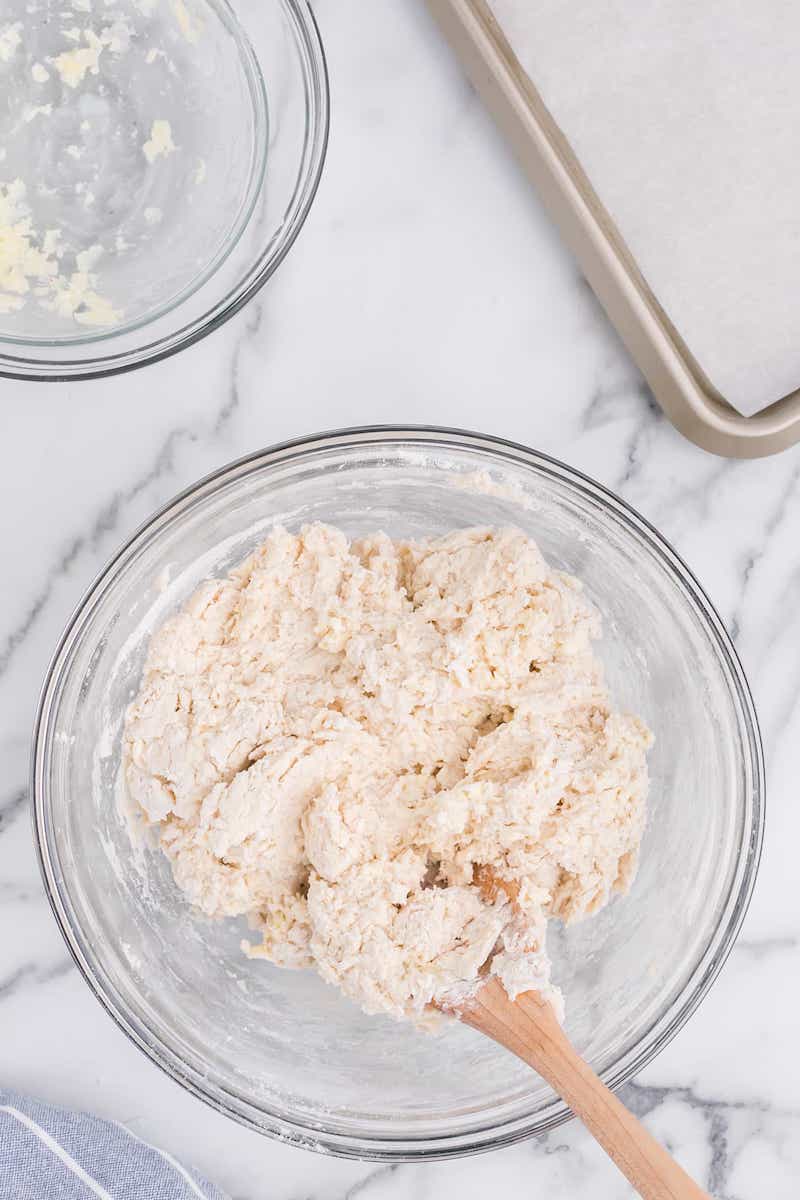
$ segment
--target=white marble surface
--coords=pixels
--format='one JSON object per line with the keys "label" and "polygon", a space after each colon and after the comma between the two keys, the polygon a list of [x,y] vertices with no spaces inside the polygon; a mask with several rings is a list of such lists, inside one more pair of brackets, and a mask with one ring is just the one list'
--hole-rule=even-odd
{"label": "white marble surface", "polygon": [[274,281],[239,318],[199,347],[153,369],[108,382],[62,386],[0,383],[3,577],[0,618],[0,1083],[113,1116],[196,1165],[242,1200],[424,1200],[436,1196],[482,1197],[489,1187],[509,1198],[606,1199],[630,1193],[586,1135],[573,1125],[507,1151],[455,1163],[387,1168],[339,1161],[284,1147],[239,1128],[183,1092],[135,1050],[102,1011],[69,961],[43,896],[32,847],[26,788],[30,730],[40,681],[60,630],[81,592],[117,545],[157,505],[207,470],[254,448],[319,429],[363,422],[434,422],[483,430],[517,439],[563,458],[614,488],[658,525],[700,576],[736,639],[759,704],[768,761],[770,792],[765,852],[757,892],[742,935],[718,983],[688,1026],[625,1093],[625,1098],[719,1200],[796,1198],[800,1168],[800,927],[795,840],[800,841],[796,783],[800,737],[800,449],[763,462],[737,463],[712,458],[680,438],[661,415],[418,0],[315,0],[332,72],[333,129],[326,175],[306,230]]}

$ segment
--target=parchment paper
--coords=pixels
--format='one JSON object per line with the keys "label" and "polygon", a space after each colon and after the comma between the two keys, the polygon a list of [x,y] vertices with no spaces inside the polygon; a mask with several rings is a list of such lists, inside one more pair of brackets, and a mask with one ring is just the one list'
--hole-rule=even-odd
{"label": "parchment paper", "polygon": [[572,148],[655,295],[705,375],[728,402],[745,416],[754,414],[800,386],[800,4],[784,0],[488,0],[519,59]]}

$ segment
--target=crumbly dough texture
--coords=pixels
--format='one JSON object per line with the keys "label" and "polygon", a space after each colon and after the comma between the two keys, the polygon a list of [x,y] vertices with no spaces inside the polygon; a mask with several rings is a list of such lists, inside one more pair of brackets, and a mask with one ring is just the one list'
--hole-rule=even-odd
{"label": "crumbly dough texture", "polygon": [[[423,542],[395,542],[380,533],[351,542],[333,527],[315,524],[294,535],[281,527],[225,580],[207,582],[152,639],[140,692],[127,714],[123,766],[129,794],[157,831],[179,887],[203,913],[225,918],[247,914],[259,940],[245,950],[285,967],[311,967],[368,1011],[421,1020],[432,1002],[455,1005],[477,987],[482,970],[498,974],[511,995],[533,987],[552,990],[544,936],[549,917],[574,921],[600,908],[632,882],[645,815],[649,732],[638,718],[614,711],[591,642],[600,635],[600,618],[574,578],[550,568],[534,542],[520,530],[466,529]],[[508,887],[486,889],[487,872]]]}

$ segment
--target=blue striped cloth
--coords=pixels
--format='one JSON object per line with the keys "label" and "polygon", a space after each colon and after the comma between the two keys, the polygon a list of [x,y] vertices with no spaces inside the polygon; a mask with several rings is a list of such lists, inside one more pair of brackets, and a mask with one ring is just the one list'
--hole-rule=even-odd
{"label": "blue striped cloth", "polygon": [[199,1200],[227,1200],[222,1192],[180,1164],[166,1152],[143,1142],[121,1125],[91,1115],[63,1110],[0,1088],[0,1200]]}

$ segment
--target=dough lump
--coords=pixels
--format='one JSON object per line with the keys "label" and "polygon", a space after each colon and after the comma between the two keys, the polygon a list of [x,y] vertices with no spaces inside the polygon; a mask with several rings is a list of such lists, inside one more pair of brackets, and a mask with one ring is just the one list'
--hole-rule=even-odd
{"label": "dough lump", "polygon": [[244,950],[284,967],[312,967],[368,1012],[422,1020],[431,1001],[455,1004],[475,988],[486,962],[512,995],[535,986],[554,996],[544,936],[549,917],[571,922],[599,909],[632,881],[645,815],[649,732],[638,718],[614,711],[591,642],[600,635],[600,618],[576,579],[550,568],[534,542],[518,529],[471,528],[421,542],[394,542],[380,532],[352,542],[332,527],[315,523],[293,534],[280,527],[226,579],[209,581],[152,639],[141,688],[126,717],[123,769],[130,796],[156,831],[180,889],[204,913],[220,917],[248,916],[258,938]]}

